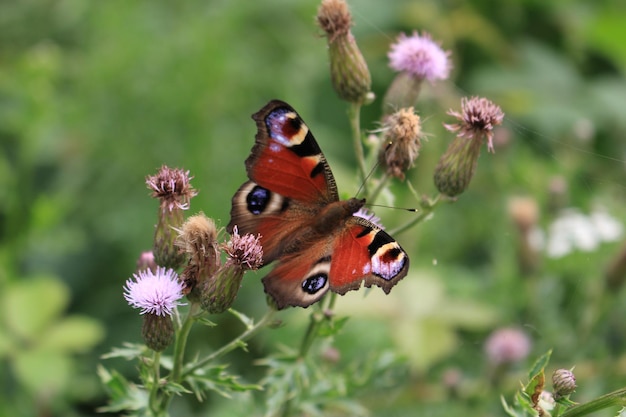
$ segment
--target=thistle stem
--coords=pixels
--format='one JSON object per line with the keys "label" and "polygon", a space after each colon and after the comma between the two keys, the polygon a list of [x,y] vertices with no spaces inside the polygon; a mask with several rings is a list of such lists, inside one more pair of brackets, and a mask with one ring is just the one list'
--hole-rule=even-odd
{"label": "thistle stem", "polygon": [[160,382],[160,362],[161,352],[154,351],[153,358],[152,368],[153,378],[152,385],[150,390],[149,403],[149,408],[154,416],[158,416],[161,412],[160,407],[158,394]]}
{"label": "thistle stem", "polygon": [[422,210],[419,215],[407,223],[389,231],[389,234],[396,235],[405,231],[409,229],[422,221],[430,215],[434,210],[441,200],[441,194],[437,194],[437,196],[422,207]]}
{"label": "thistle stem", "polygon": [[380,193],[387,185],[390,178],[390,176],[385,172],[376,187],[372,192],[367,198],[367,199],[370,203],[374,203],[378,197]]}
{"label": "thistle stem", "polygon": [[181,379],[186,344],[190,330],[195,319],[195,315],[200,310],[200,303],[192,303],[190,308],[177,336],[174,351],[174,362],[170,380],[176,383],[180,383]]}
{"label": "thistle stem", "polygon": [[359,172],[360,180],[363,184],[363,188],[366,195],[367,195],[367,184],[365,183],[366,173],[365,159],[361,137],[360,118],[361,103],[351,103],[348,112],[352,134],[353,144]]}
{"label": "thistle stem", "polygon": [[272,317],[276,310],[270,307],[263,317],[256,323],[247,327],[245,331],[234,339],[209,355],[195,363],[192,367],[188,367],[182,374],[183,377],[187,376],[209,363],[241,346],[243,342],[247,340],[262,328]]}

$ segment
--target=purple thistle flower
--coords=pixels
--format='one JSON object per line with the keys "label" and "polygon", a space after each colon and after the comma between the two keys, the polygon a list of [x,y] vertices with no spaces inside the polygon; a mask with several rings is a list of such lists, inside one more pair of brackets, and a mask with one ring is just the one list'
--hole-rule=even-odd
{"label": "purple thistle flower", "polygon": [[170,316],[175,307],[182,304],[177,301],[182,298],[183,284],[179,281],[175,270],[158,267],[155,273],[148,269],[141,271],[125,282],[124,289],[124,297],[131,307],[141,309],[140,314],[151,314],[159,316]]}
{"label": "purple thistle flower", "polygon": [[404,34],[400,34],[396,42],[391,45],[391,49],[388,55],[390,62],[390,67],[396,71],[401,72],[405,72],[416,78],[425,79],[431,82],[440,79],[442,80],[448,78],[451,68],[451,64],[449,58],[450,52],[442,49],[439,44],[432,40],[429,34],[424,32],[420,36],[418,32],[414,32],[412,36],[407,36]]}

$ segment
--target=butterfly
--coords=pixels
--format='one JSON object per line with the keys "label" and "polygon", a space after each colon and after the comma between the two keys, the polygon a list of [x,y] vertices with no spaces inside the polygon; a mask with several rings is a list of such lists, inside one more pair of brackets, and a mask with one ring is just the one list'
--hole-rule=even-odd
{"label": "butterfly", "polygon": [[310,130],[295,110],[285,102],[273,100],[252,116],[258,129],[250,156],[244,161],[249,180],[238,189],[232,199],[231,218],[226,230],[231,234],[236,225],[240,234],[260,234],[260,242],[263,249],[263,266],[277,261],[276,265],[262,280],[266,292],[280,309],[290,306],[306,307],[320,300],[328,290],[343,295],[348,291],[360,288],[363,282],[366,287],[377,285],[388,293],[397,282],[407,275],[409,264],[408,255],[394,239],[370,221],[354,214],[365,205],[365,200],[356,198],[340,201],[335,181],[325,157]]}

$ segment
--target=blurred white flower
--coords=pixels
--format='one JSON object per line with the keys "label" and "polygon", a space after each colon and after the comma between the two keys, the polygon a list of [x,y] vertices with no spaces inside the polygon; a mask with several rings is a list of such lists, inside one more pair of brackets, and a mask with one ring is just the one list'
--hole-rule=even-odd
{"label": "blurred white flower", "polygon": [[554,258],[560,258],[576,250],[587,252],[594,251],[602,242],[611,242],[620,239],[623,234],[624,227],[619,221],[612,217],[604,209],[596,209],[588,216],[585,215],[574,209],[567,209],[548,227],[547,240],[545,249],[548,256]]}

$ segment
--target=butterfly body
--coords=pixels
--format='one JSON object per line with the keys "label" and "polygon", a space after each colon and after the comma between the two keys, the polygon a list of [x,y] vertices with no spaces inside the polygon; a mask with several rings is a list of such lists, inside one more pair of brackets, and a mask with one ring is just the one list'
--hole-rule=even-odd
{"label": "butterfly body", "polygon": [[230,222],[226,229],[231,232],[236,225],[240,233],[261,234],[264,266],[277,260],[277,265],[263,280],[266,292],[273,298],[278,308],[289,306],[308,306],[317,301],[329,290],[342,294],[362,286],[378,285],[387,293],[408,271],[409,259],[398,243],[378,227],[364,218],[353,215],[366,203],[364,199],[339,200],[334,178],[324,156],[309,129],[292,107],[283,102],[274,99],[253,116],[258,128],[255,144],[246,162],[246,168],[249,180],[240,187],[233,197]]}

